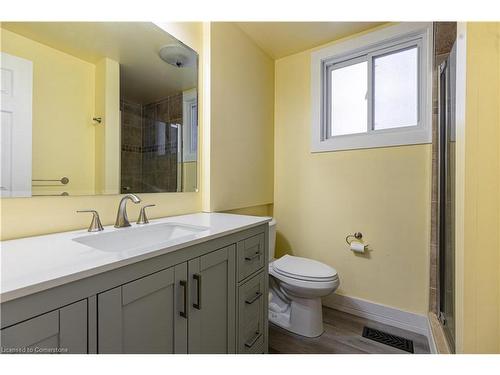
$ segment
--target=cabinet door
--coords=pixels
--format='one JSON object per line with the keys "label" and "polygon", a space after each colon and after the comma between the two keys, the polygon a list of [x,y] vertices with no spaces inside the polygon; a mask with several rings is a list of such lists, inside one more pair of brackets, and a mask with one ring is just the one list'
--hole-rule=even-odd
{"label": "cabinet door", "polygon": [[[187,285],[181,286],[180,279],[186,281],[187,263],[176,266],[147,276],[98,295],[98,353],[187,353],[187,320],[178,313],[183,310],[184,303],[183,298],[187,296]],[[186,289],[185,294],[182,289]]]}
{"label": "cabinet door", "polygon": [[236,291],[235,272],[235,244],[231,246],[215,251],[201,257],[189,261],[188,268],[188,276],[190,287],[189,328],[188,349],[189,353],[235,353],[235,295]]}
{"label": "cabinet door", "polygon": [[87,353],[87,300],[83,300],[54,311],[33,318],[1,330],[1,340],[2,352],[9,353]]}

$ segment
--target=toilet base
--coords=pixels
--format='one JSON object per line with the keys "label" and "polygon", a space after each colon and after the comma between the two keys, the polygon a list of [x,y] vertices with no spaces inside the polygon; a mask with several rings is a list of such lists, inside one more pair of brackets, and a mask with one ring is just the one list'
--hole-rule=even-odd
{"label": "toilet base", "polygon": [[[286,308],[282,308],[278,311],[274,311],[270,307],[268,317],[270,322],[286,330],[305,337],[319,337],[324,331],[322,317],[322,309],[321,298],[316,298],[306,299],[294,297],[289,303],[285,302]],[[278,305],[283,306],[284,302],[277,294],[271,291],[271,302],[279,300]]]}

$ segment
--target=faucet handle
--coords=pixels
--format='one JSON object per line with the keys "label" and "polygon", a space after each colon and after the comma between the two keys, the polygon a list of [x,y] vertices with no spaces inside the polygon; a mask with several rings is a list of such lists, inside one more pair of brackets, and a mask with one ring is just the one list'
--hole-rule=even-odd
{"label": "faucet handle", "polygon": [[148,204],[150,205],[146,205],[141,208],[139,217],[136,223],[137,224],[145,224],[149,223],[149,221],[147,217],[145,209],[149,207],[153,207],[157,205],[153,204]]}
{"label": "faucet handle", "polygon": [[103,231],[104,229],[101,223],[98,212],[95,210],[87,209],[85,210],[78,210],[75,212],[80,213],[92,213],[93,215],[92,220],[88,229],[88,232],[96,232]]}

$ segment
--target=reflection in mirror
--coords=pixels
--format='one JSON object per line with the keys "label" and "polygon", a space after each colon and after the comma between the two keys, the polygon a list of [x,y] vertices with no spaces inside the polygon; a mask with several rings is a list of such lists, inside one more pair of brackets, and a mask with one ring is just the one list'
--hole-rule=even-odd
{"label": "reflection in mirror", "polygon": [[156,192],[197,191],[198,110],[197,102],[198,56],[195,52],[152,23],[132,22],[9,22],[1,24],[1,185],[2,197],[50,195],[81,195]]}

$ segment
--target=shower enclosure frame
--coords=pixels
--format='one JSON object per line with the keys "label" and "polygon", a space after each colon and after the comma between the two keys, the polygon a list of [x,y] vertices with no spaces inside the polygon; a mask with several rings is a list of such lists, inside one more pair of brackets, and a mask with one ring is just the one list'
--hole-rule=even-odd
{"label": "shower enclosure frame", "polygon": [[454,206],[455,184],[455,166],[453,162],[455,138],[455,90],[456,64],[456,48],[454,45],[448,58],[439,65],[438,70],[438,189],[438,266],[439,273],[438,282],[438,318],[442,326],[451,351],[455,352],[455,301],[454,297],[455,287],[455,244],[454,240],[455,230],[455,210]]}

